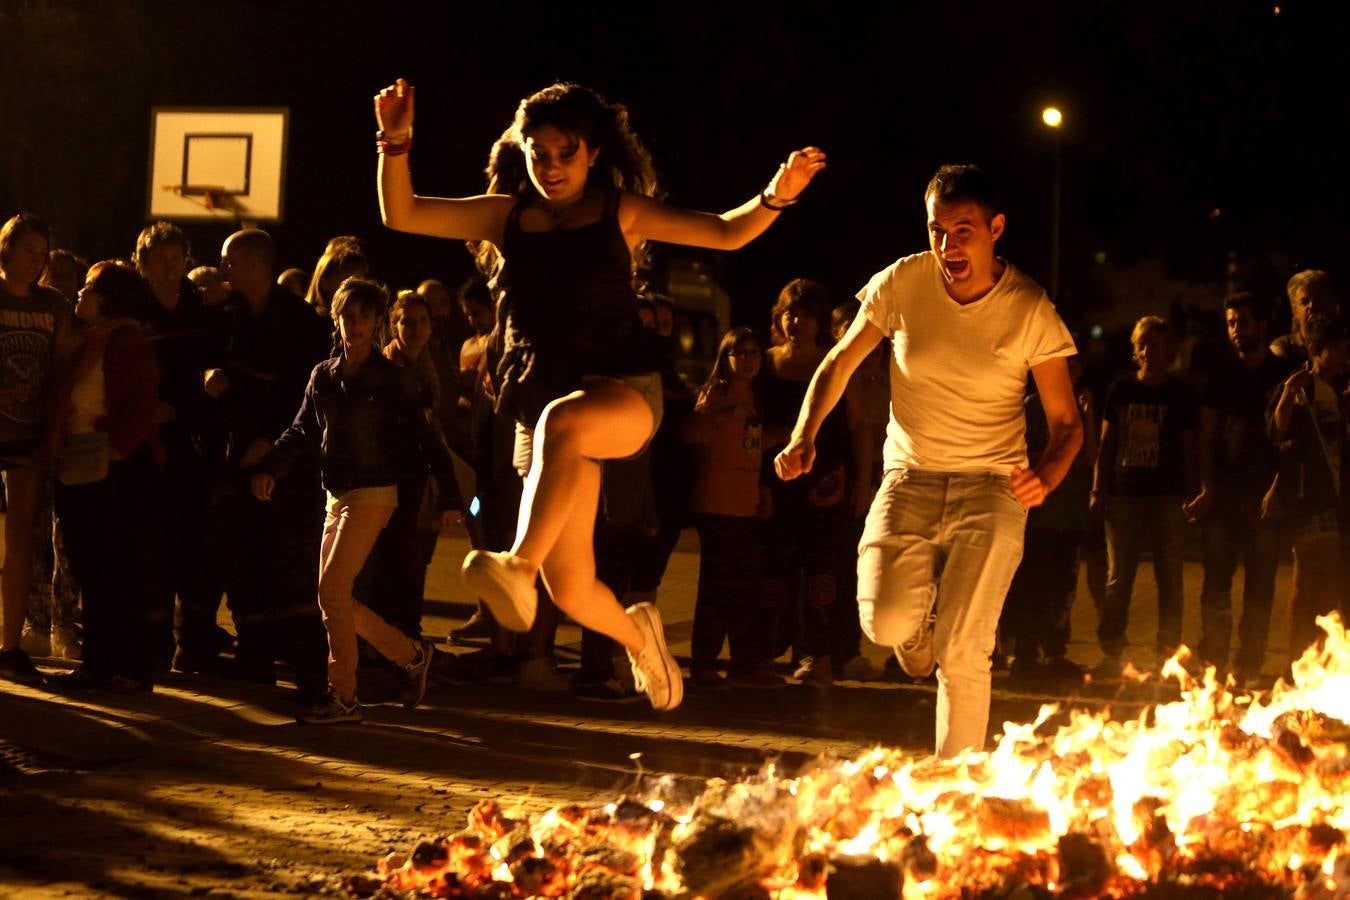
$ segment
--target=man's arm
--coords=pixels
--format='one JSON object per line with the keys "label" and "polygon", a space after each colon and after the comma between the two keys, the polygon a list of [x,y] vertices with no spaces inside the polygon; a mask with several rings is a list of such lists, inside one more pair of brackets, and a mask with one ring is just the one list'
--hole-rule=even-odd
{"label": "man's arm", "polygon": [[1049,435],[1048,444],[1030,470],[1014,469],[1010,483],[1014,495],[1028,508],[1040,505],[1048,494],[1063,480],[1083,444],[1083,426],[1066,359],[1059,356],[1034,366],[1032,372],[1046,417]]}
{"label": "man's arm", "polygon": [[860,313],[841,340],[829,352],[816,371],[809,386],[796,424],[786,447],[774,460],[775,471],[782,480],[791,480],[811,470],[815,457],[814,439],[823,421],[840,399],[853,373],[885,336],[883,332]]}
{"label": "man's arm", "polygon": [[[1189,521],[1195,522],[1204,517],[1212,505],[1215,495],[1215,469],[1217,449],[1217,440],[1224,422],[1224,412],[1218,408],[1205,404],[1200,407],[1200,415],[1197,445],[1193,448],[1187,447],[1188,464],[1198,467],[1199,489],[1195,496],[1182,505]],[[1186,434],[1190,438],[1194,429],[1189,429]]]}

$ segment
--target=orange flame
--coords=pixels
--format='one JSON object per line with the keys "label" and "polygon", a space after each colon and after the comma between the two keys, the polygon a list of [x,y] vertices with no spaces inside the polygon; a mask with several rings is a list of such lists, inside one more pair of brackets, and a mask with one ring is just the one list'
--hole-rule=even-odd
{"label": "orange flame", "polygon": [[[1151,882],[1183,879],[1220,888],[1250,883],[1299,889],[1299,896],[1350,897],[1350,856],[1342,849],[1350,819],[1347,798],[1350,770],[1350,641],[1338,615],[1317,620],[1327,637],[1293,664],[1293,684],[1278,683],[1269,694],[1243,694],[1217,682],[1213,668],[1196,680],[1173,658],[1163,672],[1180,684],[1180,700],[1151,707],[1132,720],[1113,721],[1109,712],[1073,711],[1048,735],[1060,709],[1046,705],[1031,724],[1006,723],[995,749],[947,760],[920,758],[878,747],[853,760],[820,766],[796,778],[783,778],[771,767],[742,783],[711,782],[705,795],[685,809],[672,809],[669,800],[552,810],[531,824],[502,818],[495,804],[479,804],[465,832],[434,845],[421,862],[393,857],[380,866],[387,885],[452,897],[492,881],[512,883],[506,896],[564,896],[586,877],[612,877],[620,887],[607,896],[640,896],[643,889],[666,896],[716,896],[707,885],[692,884],[699,835],[715,822],[746,842],[738,858],[746,873],[781,900],[824,899],[827,861],[866,858],[894,866],[905,898],[947,898],[1017,882],[1084,895],[1128,894]],[[535,860],[532,885],[519,884],[527,860]]]}

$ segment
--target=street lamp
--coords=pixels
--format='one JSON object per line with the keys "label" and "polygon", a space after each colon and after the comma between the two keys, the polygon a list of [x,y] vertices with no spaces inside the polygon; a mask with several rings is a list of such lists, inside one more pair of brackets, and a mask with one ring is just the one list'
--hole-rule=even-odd
{"label": "street lamp", "polygon": [[1048,106],[1042,112],[1042,121],[1053,132],[1053,150],[1054,168],[1052,192],[1052,225],[1050,271],[1050,297],[1058,302],[1060,291],[1060,254],[1061,232],[1062,180],[1062,135],[1063,113],[1058,107]]}

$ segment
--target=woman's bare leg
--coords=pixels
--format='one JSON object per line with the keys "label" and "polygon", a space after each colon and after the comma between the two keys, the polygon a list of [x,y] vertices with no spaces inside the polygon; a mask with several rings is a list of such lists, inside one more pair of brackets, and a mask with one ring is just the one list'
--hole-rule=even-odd
{"label": "woman's bare leg", "polygon": [[[595,503],[598,497],[599,469],[596,460],[625,458],[639,451],[654,431],[653,413],[636,390],[618,382],[598,381],[549,405],[540,420],[534,436],[534,458],[524,486],[516,541],[511,553],[537,566],[547,559],[563,531],[574,518],[572,509],[580,496],[579,485],[584,479],[590,491],[586,472],[595,469]],[[585,530],[588,536],[593,532],[595,510]]]}
{"label": "woman's bare leg", "polygon": [[600,465],[592,460],[584,460],[574,470],[573,492],[570,514],[543,565],[544,579],[555,604],[582,626],[609,636],[635,653],[643,648],[644,639],[610,589],[596,578],[593,531],[597,513],[600,488]]}

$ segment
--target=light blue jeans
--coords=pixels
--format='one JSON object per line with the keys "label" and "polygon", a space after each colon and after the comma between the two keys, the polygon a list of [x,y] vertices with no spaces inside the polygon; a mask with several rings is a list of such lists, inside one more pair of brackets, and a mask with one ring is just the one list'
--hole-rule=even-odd
{"label": "light blue jeans", "polygon": [[857,597],[862,630],[876,644],[898,646],[912,640],[935,610],[934,652],[937,663],[936,749],[939,755],[948,758],[966,749],[984,748],[990,705],[991,661],[1001,609],[1022,554],[1027,511],[1011,492],[1007,476],[989,472],[947,473],[903,469],[888,471],[868,515],[859,549]]}

